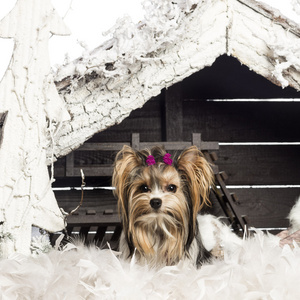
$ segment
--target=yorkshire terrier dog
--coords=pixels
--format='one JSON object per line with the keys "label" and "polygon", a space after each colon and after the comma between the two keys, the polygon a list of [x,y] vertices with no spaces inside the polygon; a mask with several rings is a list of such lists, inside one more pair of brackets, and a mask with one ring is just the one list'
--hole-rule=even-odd
{"label": "yorkshire terrier dog", "polygon": [[120,250],[125,258],[135,257],[139,263],[155,266],[175,265],[183,259],[187,259],[197,266],[209,259],[210,254],[203,245],[198,225],[197,217],[200,210],[204,205],[209,203],[209,196],[210,188],[213,183],[213,171],[201,152],[194,146],[190,147],[184,151],[175,159],[161,147],[155,147],[149,150],[134,151],[130,146],[126,146],[116,155],[112,183],[115,188],[114,193],[118,200],[118,204],[123,226],[120,243]]}

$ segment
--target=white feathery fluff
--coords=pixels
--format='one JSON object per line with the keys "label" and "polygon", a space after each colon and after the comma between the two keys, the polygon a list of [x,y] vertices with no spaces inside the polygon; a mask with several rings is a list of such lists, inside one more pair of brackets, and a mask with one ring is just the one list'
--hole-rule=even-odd
{"label": "white feathery fluff", "polygon": [[199,228],[204,247],[209,251],[217,251],[223,249],[227,249],[225,250],[229,252],[233,252],[242,244],[242,240],[235,234],[232,231],[227,225],[220,221],[221,219],[209,214],[204,215],[199,215],[197,219],[198,220]]}
{"label": "white feathery fluff", "polygon": [[296,202],[292,209],[291,210],[288,217],[290,222],[291,227],[289,231],[292,233],[298,230],[300,230],[300,197],[299,197]]}
{"label": "white feathery fluff", "polygon": [[46,254],[41,254],[35,257],[28,257],[21,255],[15,255],[0,261],[0,291],[1,299],[67,299],[131,299],[189,299],[237,300],[280,299],[300,299],[300,290],[298,285],[300,276],[300,250],[296,243],[294,248],[287,246],[279,247],[279,237],[264,234],[258,230],[252,238],[238,240],[232,236],[231,232],[215,218],[207,216],[200,227],[202,232],[211,230],[215,233],[210,235],[207,245],[213,247],[219,240],[223,245],[223,251],[224,257],[205,264],[201,268],[197,269],[184,261],[175,266],[164,267],[157,270],[138,265],[134,259],[128,262],[119,258],[117,253],[110,250],[101,250],[95,247],[87,247],[69,244],[66,248],[60,251],[54,249]]}

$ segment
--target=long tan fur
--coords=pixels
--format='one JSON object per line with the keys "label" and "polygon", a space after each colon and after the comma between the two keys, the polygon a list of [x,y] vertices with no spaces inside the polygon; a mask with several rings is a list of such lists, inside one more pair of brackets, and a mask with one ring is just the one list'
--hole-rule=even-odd
{"label": "long tan fur", "polygon": [[202,154],[195,145],[187,149],[179,156],[178,161],[178,169],[181,173],[185,182],[189,186],[189,190],[193,201],[193,211],[194,213],[193,218],[196,223],[197,215],[202,207],[210,204],[209,196],[210,188],[214,182],[214,177],[213,172],[209,164]]}
{"label": "long tan fur", "polygon": [[[118,205],[123,225],[123,235],[126,239],[121,241],[121,245],[128,244],[127,256],[132,256],[135,248],[138,257],[144,258],[148,263],[173,265],[179,261],[184,255],[191,242],[191,233],[193,239],[196,233],[196,218],[201,207],[209,202],[209,193],[210,187],[213,182],[213,174],[209,164],[197,147],[191,147],[185,150],[170,166],[163,161],[163,157],[166,153],[162,147],[156,147],[149,150],[136,151],[125,145],[116,157],[112,181],[115,189],[114,193],[118,200]],[[155,211],[150,207],[150,202],[153,197],[159,197],[163,204],[159,211]],[[146,160],[150,154],[155,156],[156,164],[148,166]],[[176,193],[164,189],[170,184],[177,186]],[[141,186],[147,185],[152,191],[148,193],[141,192]],[[192,210],[186,199],[187,195],[192,201]]]}
{"label": "long tan fur", "polygon": [[118,200],[118,204],[119,212],[121,215],[122,221],[125,228],[128,226],[127,214],[128,208],[128,186],[131,184],[130,179],[134,170],[142,165],[142,161],[137,155],[135,151],[129,146],[125,145],[117,155],[115,159],[115,164],[112,179],[112,184],[115,188],[114,193]]}

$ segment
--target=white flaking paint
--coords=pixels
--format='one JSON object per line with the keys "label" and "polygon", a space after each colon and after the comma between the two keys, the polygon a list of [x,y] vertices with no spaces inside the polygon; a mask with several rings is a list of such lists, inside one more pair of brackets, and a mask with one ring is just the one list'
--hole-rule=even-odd
{"label": "white flaking paint", "polygon": [[69,33],[62,20],[56,13],[49,0],[18,0],[14,8],[0,23],[0,38],[14,38],[15,46],[12,58],[8,68],[0,84],[0,112],[7,112],[4,126],[0,151],[0,164],[1,168],[0,177],[0,256],[6,257],[14,252],[30,254],[31,226],[35,225],[50,231],[56,231],[64,228],[64,221],[53,193],[46,163],[46,150],[51,147],[50,142],[62,122],[69,119],[69,115],[55,87],[51,73],[48,55],[48,42],[50,33],[64,35]]}
{"label": "white flaking paint", "polygon": [[54,152],[57,157],[65,155],[77,148],[96,133],[120,122],[127,117],[132,110],[142,107],[150,98],[159,94],[163,88],[166,88],[213,63],[217,57],[226,53],[237,58],[252,70],[283,87],[290,85],[300,90],[299,62],[300,58],[299,42],[300,28],[288,19],[284,26],[276,19],[272,19],[272,12],[278,18],[280,12],[268,6],[265,11],[262,2],[251,0],[224,0],[178,1],[174,3],[167,0],[146,0],[146,20],[135,25],[128,16],[122,19],[109,31],[113,38],[80,59],[61,67],[55,76],[58,88],[66,84],[58,82],[69,77],[70,86],[60,91],[72,116],[71,121],[64,124],[57,136]]}
{"label": "white flaking paint", "polygon": [[48,0],[19,0],[15,8],[0,24],[0,36],[14,38],[16,42],[15,50],[9,67],[0,85],[0,112],[8,112],[4,128],[3,139],[0,151],[0,162],[3,169],[0,179],[1,198],[0,217],[2,224],[2,237],[6,241],[0,250],[6,255],[14,251],[28,252],[32,224],[51,231],[62,229],[63,219],[56,205],[46,167],[46,150],[49,164],[54,153],[56,157],[62,156],[77,148],[96,133],[120,122],[128,116],[131,111],[143,106],[150,98],[159,94],[163,88],[168,87],[213,63],[217,57],[226,53],[236,57],[254,71],[283,86],[290,85],[300,90],[299,61],[300,57],[299,44],[300,28],[291,21],[282,19],[279,13],[274,15],[259,2],[251,0],[180,0],[175,3],[168,0],[150,0],[145,2],[146,19],[136,25],[128,18],[120,19],[110,33],[114,37],[90,53],[86,52],[83,57],[60,68],[55,75],[56,84],[62,98],[59,97],[54,87],[47,56],[49,31],[55,34],[66,34],[67,30],[61,20],[55,13]]}
{"label": "white flaking paint", "polygon": [[[206,66],[210,66],[218,56],[226,53],[226,29],[228,22],[226,1],[188,1],[182,0],[175,3],[165,0],[149,1],[151,8],[147,7],[146,15],[150,17],[143,22],[137,25],[132,24],[128,18],[122,19],[113,29],[113,39],[96,49],[87,57],[62,67],[56,75],[56,81],[62,80],[70,74],[77,74],[71,83],[70,90],[60,91],[72,116],[71,121],[61,128],[54,150],[56,156],[65,155],[79,146],[96,133],[120,122],[129,115],[132,110],[142,107],[150,98],[159,94],[163,88],[166,88],[200,70]],[[82,115],[90,115],[94,105],[94,112],[99,114],[98,121],[80,126],[76,124]],[[95,78],[90,81],[86,80],[86,74],[94,74]],[[88,102],[88,112],[84,109]],[[70,123],[73,131],[70,131]]]}

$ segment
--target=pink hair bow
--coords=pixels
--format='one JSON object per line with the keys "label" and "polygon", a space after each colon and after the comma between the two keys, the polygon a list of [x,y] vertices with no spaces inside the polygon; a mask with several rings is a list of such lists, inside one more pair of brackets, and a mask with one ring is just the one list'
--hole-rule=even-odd
{"label": "pink hair bow", "polygon": [[146,162],[148,166],[153,165],[156,163],[155,160],[155,158],[151,155],[149,155],[146,160]]}
{"label": "pink hair bow", "polygon": [[[164,163],[168,165],[172,165],[173,160],[171,159],[171,155],[172,154],[166,153],[163,158]],[[149,155],[146,160],[146,163],[148,166],[153,165],[156,163],[155,158],[151,155]]]}
{"label": "pink hair bow", "polygon": [[166,153],[163,158],[164,163],[168,165],[172,165],[172,161],[173,162],[171,158],[171,154],[167,153]]}

